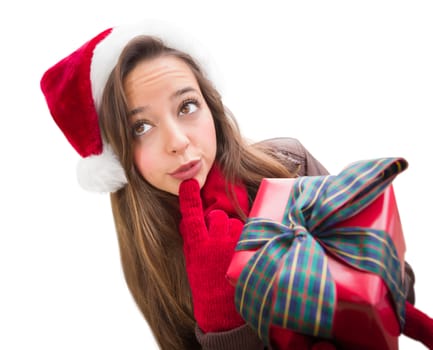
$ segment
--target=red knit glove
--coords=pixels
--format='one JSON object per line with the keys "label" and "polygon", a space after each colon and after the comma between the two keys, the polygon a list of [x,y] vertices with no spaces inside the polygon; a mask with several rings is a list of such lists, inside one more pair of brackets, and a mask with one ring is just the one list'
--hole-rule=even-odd
{"label": "red knit glove", "polygon": [[429,349],[433,349],[433,319],[414,307],[413,305],[406,301],[406,321],[403,333],[407,336],[422,343]]}
{"label": "red knit glove", "polygon": [[[180,210],[182,217],[180,224],[180,232],[184,241],[184,250],[187,273],[192,294],[194,313],[195,318],[199,327],[204,333],[231,330],[246,323],[236,311],[234,300],[234,287],[226,280],[225,275],[244,224],[236,215],[233,205],[226,195],[224,179],[218,168],[214,167],[210,172],[203,188],[201,198],[199,184],[194,178],[181,183],[179,190],[179,196]],[[246,189],[242,186],[236,186],[235,191],[239,202],[246,214],[248,210],[248,199]]]}

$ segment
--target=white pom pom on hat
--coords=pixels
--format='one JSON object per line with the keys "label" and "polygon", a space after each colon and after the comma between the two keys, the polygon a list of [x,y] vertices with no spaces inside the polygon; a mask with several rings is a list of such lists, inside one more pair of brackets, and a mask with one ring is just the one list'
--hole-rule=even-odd
{"label": "white pom pom on hat", "polygon": [[204,46],[189,34],[170,23],[154,20],[148,20],[132,25],[124,25],[107,29],[97,35],[75,51],[57,63],[45,72],[41,80],[41,88],[52,116],[54,120],[69,142],[82,158],[77,167],[78,183],[86,190],[97,192],[114,192],[125,186],[127,181],[124,171],[118,159],[108,143],[102,139],[98,121],[98,113],[104,88],[111,72],[115,66],[124,47],[130,40],[139,35],[146,35],[158,37],[167,46],[191,55],[204,71],[207,77],[218,89],[216,68]]}

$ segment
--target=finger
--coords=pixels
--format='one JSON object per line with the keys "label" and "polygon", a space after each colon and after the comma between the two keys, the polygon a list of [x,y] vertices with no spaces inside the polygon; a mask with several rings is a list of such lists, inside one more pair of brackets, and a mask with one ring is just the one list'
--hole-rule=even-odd
{"label": "finger", "polygon": [[229,236],[229,220],[227,214],[221,210],[216,209],[209,212],[206,216],[206,223],[209,230],[209,238],[224,238],[224,236]]}
{"label": "finger", "polygon": [[200,189],[198,181],[194,179],[189,179],[180,183],[179,192],[179,207],[182,217],[186,219],[193,217],[193,218],[200,217],[204,216],[203,212],[201,196],[200,195]]}
{"label": "finger", "polygon": [[234,218],[233,218],[229,220],[229,231],[231,236],[233,240],[239,240],[241,234],[244,226],[244,222],[241,220]]}
{"label": "finger", "polygon": [[188,245],[192,242],[202,239],[207,236],[207,228],[205,223],[199,185],[197,181],[192,178],[181,183],[179,190],[179,209],[182,217],[180,224],[180,233],[184,239],[184,243]]}
{"label": "finger", "polygon": [[205,216],[206,224],[208,228],[210,238],[211,237],[223,237],[224,235],[225,240],[236,241],[238,240],[242,232],[244,225],[243,221],[235,218],[230,218],[225,211],[218,209],[214,209]]}

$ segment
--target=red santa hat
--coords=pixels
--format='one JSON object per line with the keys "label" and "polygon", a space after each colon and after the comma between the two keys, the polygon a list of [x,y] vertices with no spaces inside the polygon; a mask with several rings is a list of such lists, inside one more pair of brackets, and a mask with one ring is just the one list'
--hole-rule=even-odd
{"label": "red santa hat", "polygon": [[41,88],[45,98],[52,117],[67,139],[82,158],[79,163],[77,169],[78,180],[83,189],[99,192],[114,192],[123,187],[127,182],[124,171],[118,159],[107,142],[102,139],[98,121],[98,111],[100,106],[103,91],[109,76],[126,44],[133,38],[139,35],[148,35],[157,37],[163,41],[166,46],[182,51],[191,55],[201,67],[209,79],[215,84],[216,71],[212,61],[203,46],[192,37],[173,25],[159,21],[149,20],[138,24],[120,26],[105,30],[91,39],[82,46],[47,70],[41,80]]}

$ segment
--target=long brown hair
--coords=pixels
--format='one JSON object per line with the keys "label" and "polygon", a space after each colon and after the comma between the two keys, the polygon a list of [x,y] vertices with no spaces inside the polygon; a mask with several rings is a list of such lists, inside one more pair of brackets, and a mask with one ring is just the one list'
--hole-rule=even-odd
{"label": "long brown hair", "polygon": [[128,110],[123,85],[125,77],[139,62],[165,55],[171,55],[180,59],[188,64],[196,78],[214,119],[217,138],[217,152],[216,159],[227,179],[232,182],[240,180],[247,186],[250,200],[254,197],[262,177],[288,177],[292,176],[287,169],[262,150],[249,145],[242,138],[236,122],[223,105],[221,97],[212,84],[204,75],[200,68],[189,55],[167,47],[158,39],[147,36],[140,36],[133,39],[124,49],[106,85],[99,114],[102,133],[104,138],[113,148],[126,172],[128,183],[123,189],[111,194],[111,202],[118,239],[122,264],[127,284],[137,304],[147,321],[161,349],[199,349],[195,334],[195,322],[192,310],[192,301],[186,273],[181,238],[177,229],[180,217],[177,197],[153,187],[145,181],[135,167],[132,156],[133,139],[128,123]]}

